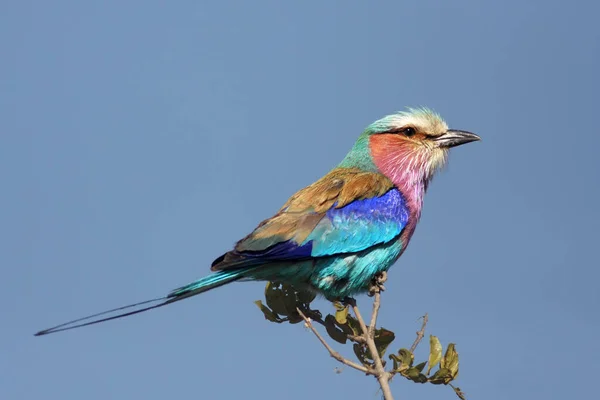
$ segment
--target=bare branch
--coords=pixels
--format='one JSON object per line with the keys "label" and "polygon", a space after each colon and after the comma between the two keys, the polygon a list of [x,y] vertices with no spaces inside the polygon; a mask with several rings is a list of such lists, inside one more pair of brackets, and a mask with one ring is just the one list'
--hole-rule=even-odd
{"label": "bare branch", "polygon": [[428,322],[428,315],[427,313],[422,317],[423,319],[422,325],[420,330],[416,332],[417,336],[410,349],[410,352],[414,354],[414,352],[422,339],[423,339],[425,332],[426,326]]}
{"label": "bare branch", "polygon": [[[421,327],[416,333],[416,337],[409,350],[411,358],[408,365],[402,365],[402,360],[406,360],[407,349],[400,349],[399,356],[390,356],[394,361],[394,366],[390,371],[386,371],[384,367],[386,363],[378,348],[378,341],[381,350],[389,344],[389,339],[393,340],[393,333],[382,328],[378,330],[376,326],[381,305],[381,294],[385,289],[383,285],[387,279],[387,275],[384,271],[373,278],[368,288],[368,295],[373,298],[372,313],[369,320],[369,325],[366,324],[355,299],[349,297],[340,301],[347,308],[343,308],[338,304],[334,304],[337,310],[335,315],[328,315],[324,318],[320,311],[310,309],[309,303],[315,297],[300,297],[297,291],[296,310],[298,314],[328,352],[330,356],[342,364],[376,378],[381,389],[384,400],[393,400],[390,383],[394,376],[398,373],[415,382],[449,383],[453,376],[447,382],[445,377],[432,376],[428,378],[422,374],[417,377],[411,375],[409,368],[412,364],[414,359],[414,353],[425,335],[425,331],[428,323],[428,314],[423,315]],[[344,343],[348,340],[355,343],[354,348],[359,363],[349,360],[333,349],[315,327],[315,323],[321,324],[334,340]],[[274,322],[281,322],[287,320],[293,323],[298,321],[297,315],[290,313],[288,303],[280,298],[278,305],[285,305],[286,309],[285,314],[286,318],[279,318]],[[465,400],[464,394],[459,389],[452,386],[456,394],[460,399]],[[348,317],[348,308],[352,308],[355,318]],[[272,320],[271,315],[262,310],[268,320]],[[267,297],[267,302],[275,302],[273,298]],[[342,371],[339,367],[335,367],[336,374]],[[289,292],[287,288],[283,287],[282,291]]]}
{"label": "bare branch", "polygon": [[366,341],[363,336],[358,336],[347,334],[347,338],[350,340],[360,344],[366,344]]}
{"label": "bare branch", "polygon": [[346,302],[351,306],[363,333],[362,337],[365,339],[367,347],[374,361],[374,374],[379,383],[385,400],[393,400],[393,396],[389,384],[392,374],[385,370],[374,340],[374,333],[376,322],[381,300],[380,295],[381,291],[384,290],[383,285],[386,279],[386,274],[382,274],[376,278],[368,292],[374,294],[373,314],[371,318],[371,325],[367,327],[354,299],[347,299]]}
{"label": "bare branch", "polygon": [[[386,371],[374,341],[374,329],[380,305],[380,293],[376,292],[374,297],[373,314],[371,321],[372,324],[369,328],[369,330],[363,330],[364,334],[366,337],[368,347],[374,360],[376,375],[383,393],[384,399],[387,400],[393,400],[393,396],[389,385],[389,381],[391,378],[391,374]],[[355,307],[355,311],[357,311],[358,307]],[[361,323],[364,327],[364,322]]]}
{"label": "bare branch", "polygon": [[368,333],[369,337],[374,338],[374,333],[376,326],[378,314],[380,306],[380,294],[376,293],[374,297],[372,313],[371,319],[370,323],[368,327]]}
{"label": "bare branch", "polygon": [[[327,324],[326,323],[320,316],[318,312],[316,313],[312,313],[307,316],[311,321],[311,322],[315,322],[326,328],[327,328]],[[367,344],[365,340],[362,336],[358,336],[350,334],[346,334],[347,339],[356,343],[365,344]],[[312,310],[304,310],[307,311],[314,311]]]}
{"label": "bare branch", "polygon": [[[419,345],[425,334],[426,324],[427,326],[428,320],[428,314],[426,313],[425,315],[421,317],[423,321],[420,330],[416,332],[417,337],[416,338],[409,350],[413,355],[415,351],[418,345]],[[393,371],[391,372],[392,376],[390,380],[392,379],[396,372]]]}
{"label": "bare branch", "polygon": [[351,298],[350,299],[346,299],[346,301],[351,307],[354,313],[363,333],[363,335],[368,333],[368,330],[360,312],[360,311],[357,306],[356,301],[355,299]]}
{"label": "bare branch", "polygon": [[315,335],[327,350],[332,357],[341,363],[358,370],[366,374],[374,375],[374,372],[362,365],[360,365],[344,358],[341,354],[337,352],[332,348],[329,345],[325,340],[314,327],[311,320],[297,307],[297,311],[304,320],[307,326]]}

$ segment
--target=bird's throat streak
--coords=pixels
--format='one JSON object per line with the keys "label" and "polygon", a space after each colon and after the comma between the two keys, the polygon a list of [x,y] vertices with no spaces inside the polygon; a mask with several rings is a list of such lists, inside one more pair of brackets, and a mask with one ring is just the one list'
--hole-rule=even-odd
{"label": "bird's throat streak", "polygon": [[431,175],[428,159],[427,149],[423,149],[421,145],[412,142],[396,134],[378,134],[371,136],[369,145],[373,161],[376,167],[394,183],[408,200],[409,206],[416,215],[420,215],[425,191]]}

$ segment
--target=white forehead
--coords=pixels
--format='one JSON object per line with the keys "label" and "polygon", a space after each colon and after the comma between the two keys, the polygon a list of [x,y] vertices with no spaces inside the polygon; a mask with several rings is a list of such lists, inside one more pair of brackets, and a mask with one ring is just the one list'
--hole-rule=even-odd
{"label": "white forehead", "polygon": [[440,115],[429,109],[425,108],[411,109],[410,108],[406,111],[400,112],[396,114],[398,117],[397,122],[402,126],[409,125],[424,131],[430,134],[440,134],[445,133],[448,129],[447,125]]}
{"label": "white forehead", "polygon": [[407,126],[411,126],[430,135],[440,135],[446,132],[449,129],[447,125],[440,115],[429,109],[425,108],[408,108],[407,111],[402,111],[385,117],[374,123],[370,126],[371,130],[375,132],[381,132]]}

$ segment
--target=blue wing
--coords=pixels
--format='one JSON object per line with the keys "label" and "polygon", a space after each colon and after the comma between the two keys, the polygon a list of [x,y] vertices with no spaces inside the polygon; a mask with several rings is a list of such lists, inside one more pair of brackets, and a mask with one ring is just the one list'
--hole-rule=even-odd
{"label": "blue wing", "polygon": [[381,196],[362,200],[357,200],[341,208],[332,208],[327,211],[325,216],[317,225],[302,245],[312,245],[311,256],[315,257],[326,256],[343,253],[350,253],[357,252],[378,244],[389,242],[397,237],[408,222],[409,212],[405,201],[399,190],[394,188]]}
{"label": "blue wing", "polygon": [[285,209],[275,217],[283,220],[279,225],[269,224],[270,220],[265,221],[250,235],[238,243],[235,250],[228,253],[213,262],[212,270],[218,270],[256,265],[276,261],[295,260],[358,252],[378,244],[385,243],[397,238],[408,222],[409,212],[405,199],[397,188],[393,188],[381,195],[353,201],[337,209],[337,202],[324,212],[320,213],[310,212],[286,212]]}

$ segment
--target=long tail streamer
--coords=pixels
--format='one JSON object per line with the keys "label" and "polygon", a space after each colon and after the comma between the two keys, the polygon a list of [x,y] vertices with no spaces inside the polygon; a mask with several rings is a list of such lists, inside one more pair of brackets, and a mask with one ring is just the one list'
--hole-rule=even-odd
{"label": "long tail streamer", "polygon": [[[117,319],[136,314],[146,311],[164,306],[172,302],[173,301],[165,301],[168,297],[163,297],[132,304],[109,310],[73,320],[35,333],[35,336],[40,336],[52,333],[69,330],[85,326],[92,325],[111,320]],[[81,322],[104,315],[152,303],[155,303],[159,301],[164,301],[161,303],[139,309],[116,315],[96,320],[80,323]]]}
{"label": "long tail streamer", "polygon": [[[136,303],[116,308],[73,320],[38,332],[33,335],[40,336],[58,332],[96,324],[129,316],[133,315],[164,306],[193,296],[242,278],[243,271],[221,271],[205,277],[189,284],[176,289],[172,291],[166,296]],[[98,319],[93,319],[109,314],[129,309],[139,307],[131,311]],[[147,306],[145,305],[160,302],[160,303]]]}

